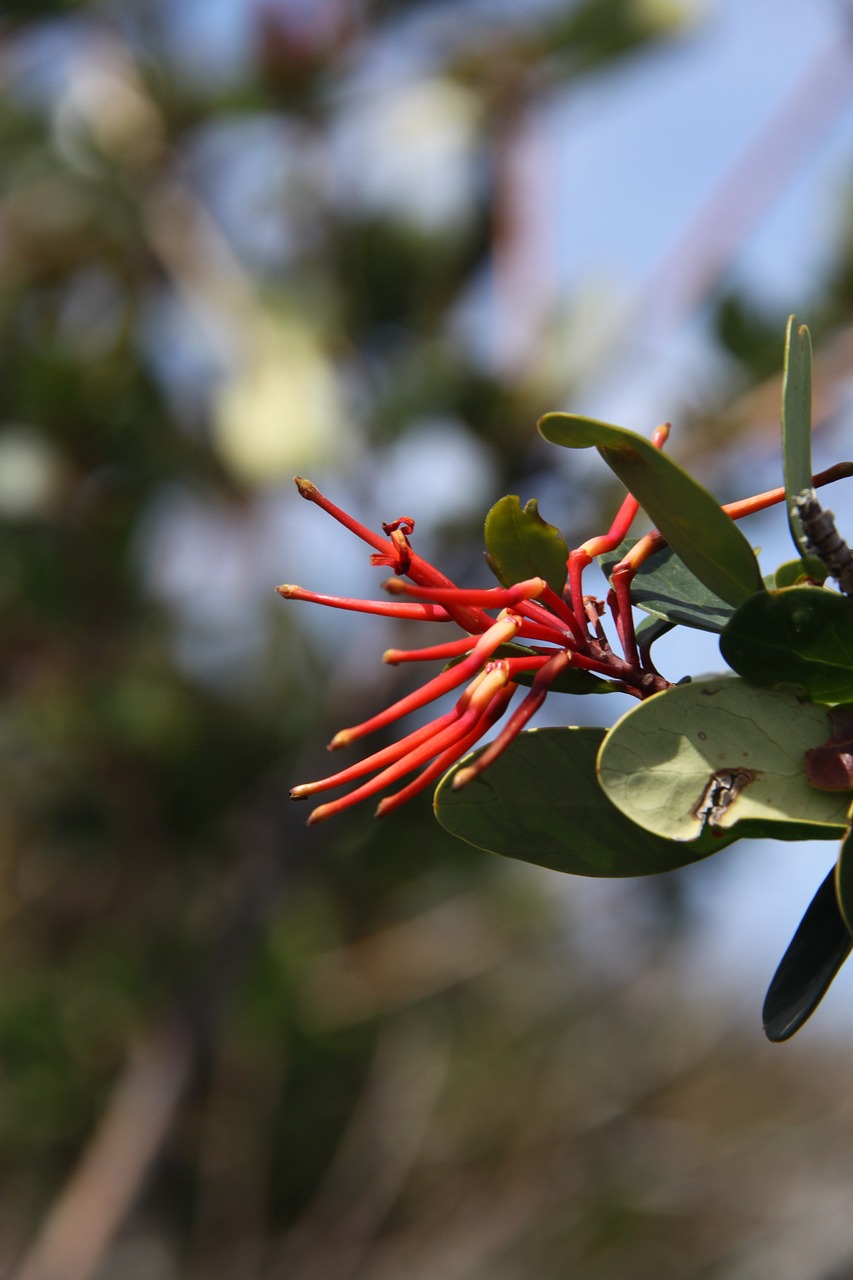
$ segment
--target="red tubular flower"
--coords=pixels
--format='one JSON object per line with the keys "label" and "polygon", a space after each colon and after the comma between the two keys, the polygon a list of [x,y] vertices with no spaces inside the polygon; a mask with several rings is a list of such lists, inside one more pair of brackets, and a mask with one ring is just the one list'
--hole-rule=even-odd
{"label": "red tubular flower", "polygon": [[[383,525],[384,537],[374,533],[330,502],[312,483],[297,477],[299,493],[323,509],[374,549],[370,562],[393,569],[395,575],[383,584],[392,599],[368,601],[317,594],[290,584],[276,588],[284,598],[306,600],[333,607],[405,619],[457,624],[466,634],[458,639],[414,651],[388,650],[383,658],[390,663],[451,660],[450,664],[420,688],[364,722],[338,732],[329,745],[334,750],[387,725],[455,689],[465,686],[453,709],[387,747],[324,779],[294,787],[291,794],[297,799],[375,775],[347,793],[314,809],[307,820],[313,824],[390,786],[419,769],[415,777],[380,803],[377,814],[386,814],[435,781],[482,738],[507,709],[522,680],[533,684],[504,728],[479,761],[460,776],[461,785],[480,772],[509,745],[540,706],[557,677],[569,667],[609,677],[616,686],[641,698],[665,685],[659,676],[640,667],[634,650],[622,643],[629,661],[614,654],[606,642],[592,601],[581,596],[580,556],[588,563],[591,544],[570,556],[572,594],[564,601],[540,577],[492,589],[462,589],[414,551],[409,540],[415,524],[408,516]],[[630,513],[626,502],[611,532],[619,542]],[[512,656],[501,656],[502,647],[513,643]]]}

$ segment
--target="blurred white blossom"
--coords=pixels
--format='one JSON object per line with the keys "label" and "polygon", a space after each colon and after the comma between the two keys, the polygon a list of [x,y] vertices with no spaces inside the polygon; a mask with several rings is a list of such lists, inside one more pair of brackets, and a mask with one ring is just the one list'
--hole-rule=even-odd
{"label": "blurred white blossom", "polygon": [[403,217],[427,231],[436,231],[471,214],[477,195],[477,154],[481,105],[474,94],[444,78],[428,78],[381,91],[351,110],[341,124],[338,137],[339,173],[344,198],[351,199],[371,211],[386,212]]}

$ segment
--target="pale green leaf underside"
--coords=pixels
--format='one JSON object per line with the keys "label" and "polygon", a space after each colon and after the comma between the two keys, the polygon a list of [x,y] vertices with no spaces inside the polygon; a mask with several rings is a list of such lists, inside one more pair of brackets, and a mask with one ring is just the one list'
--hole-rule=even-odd
{"label": "pale green leaf underside", "polygon": [[598,756],[599,781],[614,804],[640,826],[663,837],[678,840],[694,840],[705,824],[700,811],[714,775],[739,769],[756,773],[715,821],[719,831],[735,830],[737,835],[768,834],[782,839],[831,838],[844,830],[851,794],[819,791],[808,784],[802,759],[805,750],[826,741],[829,733],[828,708],[802,701],[789,692],[756,688],[735,677],[707,677],[654,696],[626,714],[609,733]]}

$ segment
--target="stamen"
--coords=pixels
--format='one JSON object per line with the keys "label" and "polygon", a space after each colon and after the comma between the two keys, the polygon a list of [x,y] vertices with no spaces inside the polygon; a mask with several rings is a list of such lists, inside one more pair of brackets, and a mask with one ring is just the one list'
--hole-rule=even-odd
{"label": "stamen", "polygon": [[383,524],[384,531],[389,535],[393,549],[392,553],[371,555],[370,561],[373,566],[389,566],[398,574],[407,574],[411,561],[412,550],[404,529],[399,527],[402,523],[410,533],[414,527],[414,521],[404,517],[403,520],[395,522],[391,525]]}
{"label": "stamen", "polygon": [[404,536],[410,536],[414,531],[416,522],[413,517],[403,516],[391,522],[387,523],[382,522],[383,531],[389,536],[398,531],[402,532]]}

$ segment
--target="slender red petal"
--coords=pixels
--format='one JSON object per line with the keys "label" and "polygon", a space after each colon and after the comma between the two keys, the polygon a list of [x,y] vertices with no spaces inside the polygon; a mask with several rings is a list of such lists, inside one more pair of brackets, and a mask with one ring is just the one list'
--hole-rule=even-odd
{"label": "slender red petal", "polygon": [[449,587],[422,587],[405,582],[402,578],[394,577],[383,583],[384,589],[393,595],[405,595],[445,605],[459,604],[474,605],[481,608],[498,608],[513,607],[523,601],[537,598],[548,587],[543,578],[534,578],[515,584],[509,588],[486,588],[482,589]]}
{"label": "slender red petal", "polygon": [[[329,500],[313,483],[302,477],[295,477],[295,482],[301,495],[325,511],[337,521],[379,552],[384,562],[396,566],[398,551],[390,537],[383,538],[349,515]],[[431,586],[453,586],[453,582],[409,547],[406,573],[415,582]],[[461,607],[451,610],[454,620],[465,630],[476,635],[486,630],[492,620],[480,610]]]}
{"label": "slender red petal", "polygon": [[[553,655],[540,654],[535,656],[527,655],[511,658],[499,659],[505,664],[512,679],[516,680],[539,670],[550,661]],[[564,649],[559,653],[566,653]]]}
{"label": "slender red petal", "polygon": [[[541,629],[538,638],[545,638],[544,631],[549,632],[551,641],[562,646],[570,642],[569,647],[584,646],[587,637],[571,614],[569,622],[555,616],[553,612],[537,601],[528,600],[512,606],[512,610]],[[525,621],[525,629],[529,624]]]}
{"label": "slender red petal", "polygon": [[[590,539],[569,554],[569,581],[574,610],[579,626],[583,625],[584,617],[582,579],[583,570],[595,557],[613,550],[626,537],[639,509],[638,501],[629,492],[623,501],[607,533]],[[661,449],[668,438],[671,429],[669,423],[663,423],[653,431],[651,442],[655,448]]]}
{"label": "slender red petal", "polygon": [[630,593],[630,586],[635,574],[633,570],[626,570],[620,564],[611,571],[612,590],[608,598],[625,660],[631,667],[639,666],[639,656],[633,619],[633,611]]}
{"label": "slender red petal", "polygon": [[417,729],[390,745],[325,778],[306,784],[300,784],[292,788],[290,793],[292,798],[298,800],[328,789],[354,781],[399,759],[431,737],[443,727],[459,717],[455,708],[435,720]]}
{"label": "slender red petal", "polygon": [[391,665],[395,665],[405,662],[438,660],[443,661],[468,653],[472,646],[472,639],[469,634],[456,640],[432,646],[410,650],[392,649],[386,650],[383,656],[383,661]]}
{"label": "slender red petal", "polygon": [[570,550],[568,562],[570,589],[575,616],[582,634],[586,635],[586,617],[584,605],[583,583],[582,579],[583,571],[592,561],[593,557],[582,548]]}
{"label": "slender red petal", "polygon": [[314,503],[329,514],[337,521],[369,545],[386,554],[392,554],[393,548],[389,538],[383,538],[349,515],[326,498],[314,484],[305,478],[297,476],[294,481],[301,496]]}
{"label": "slender red petal", "polygon": [[[740,519],[783,501],[785,497],[784,487],[778,487],[753,496],[722,505],[722,509],[734,520]],[[667,544],[665,539],[657,530],[653,530],[638,541],[620,563],[620,567],[631,567],[636,571],[648,558]],[[852,465],[845,462],[813,476],[814,487],[842,478],[851,473],[846,469]]]}
{"label": "slender red petal", "polygon": [[375,794],[428,761],[437,753],[448,749],[465,737],[481,719],[485,709],[497,693],[508,685],[507,673],[499,669],[501,664],[495,664],[495,669],[478,675],[456,704],[456,716],[454,722],[445,726],[403,757],[384,769],[367,782],[346,795],[318,807],[309,815],[308,824],[313,825]]}
{"label": "slender red petal", "polygon": [[479,638],[468,657],[454,667],[442,672],[420,688],[363,723],[341,731],[331,740],[330,749],[336,749],[364,736],[425,705],[462,684],[478,671],[500,645],[514,638],[518,630],[519,620],[511,615],[504,615],[493,621],[489,630]]}
{"label": "slender red petal", "polygon": [[[541,623],[532,621],[522,616],[520,620],[520,626],[518,636],[519,641],[536,640],[558,645],[562,647],[573,647],[568,645],[569,636],[566,630],[559,627],[556,622],[552,625],[542,625]],[[572,636],[572,645],[574,645],[574,640]],[[583,644],[587,643],[586,637]]]}
{"label": "slender red petal", "polygon": [[496,738],[473,764],[457,772],[453,781],[453,790],[459,790],[480,774],[503,753],[544,702],[550,686],[556,678],[569,664],[569,654],[562,652],[554,655],[539,671],[529,692]]}
{"label": "slender red petal", "polygon": [[[582,645],[585,640],[585,632],[578,624],[573,611],[566,602],[549,587],[543,593],[540,599],[540,604],[547,607],[557,618],[567,626],[572,633],[576,644]],[[530,609],[540,607],[531,603]]]}
{"label": "slender red petal", "polygon": [[613,550],[624,539],[639,509],[639,503],[632,495],[628,494],[622,503],[616,517],[607,533],[587,540],[580,549],[592,558]]}
{"label": "slender red petal", "polygon": [[780,487],[751,497],[723,505],[722,509],[729,515],[731,519],[736,520],[764,509],[785,499],[785,489]]}
{"label": "slender red petal", "polygon": [[400,807],[439,778],[459,759],[469,751],[503,714],[514,693],[517,686],[510,684],[496,695],[475,727],[464,737],[443,752],[414,779],[400,790],[384,798],[377,807],[375,817],[382,817]]}
{"label": "slender red petal", "polygon": [[292,584],[283,584],[275,589],[285,599],[297,599],[346,610],[410,620],[441,621],[445,622],[451,620],[448,612],[440,606],[427,603],[413,603],[362,600],[335,596],[312,592]]}

